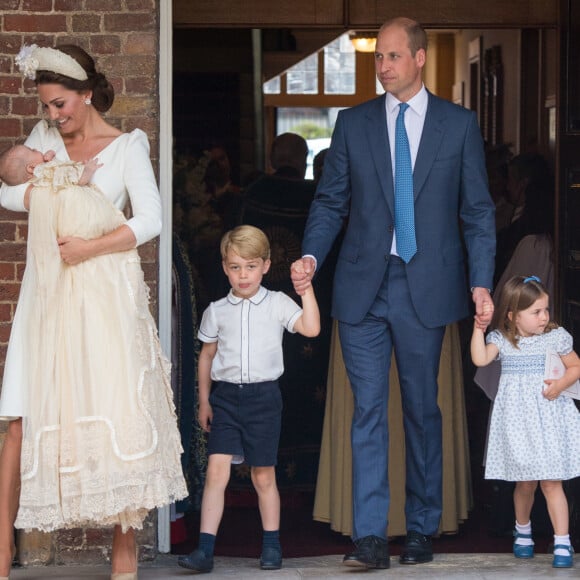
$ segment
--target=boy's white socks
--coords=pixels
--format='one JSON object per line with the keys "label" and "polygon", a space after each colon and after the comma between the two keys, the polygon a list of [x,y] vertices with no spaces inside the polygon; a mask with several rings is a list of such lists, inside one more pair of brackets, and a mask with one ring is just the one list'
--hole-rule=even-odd
{"label": "boy's white socks", "polygon": [[516,536],[515,541],[517,545],[527,546],[534,545],[534,543],[531,537],[532,532],[531,520],[526,524],[519,524],[516,519],[515,526],[516,532],[519,534],[524,534],[530,536],[530,537],[524,538]]}

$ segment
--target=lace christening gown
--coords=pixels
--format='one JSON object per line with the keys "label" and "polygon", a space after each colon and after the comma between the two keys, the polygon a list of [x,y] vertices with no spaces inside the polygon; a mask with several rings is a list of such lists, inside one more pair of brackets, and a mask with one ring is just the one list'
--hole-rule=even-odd
{"label": "lace christening gown", "polygon": [[117,228],[127,220],[96,187],[75,185],[81,170],[76,163],[49,163],[38,167],[31,197],[26,268],[11,337],[11,347],[26,349],[22,378],[27,411],[23,419],[22,487],[16,527],[48,531],[65,527],[122,524],[124,531],[129,527],[140,528],[149,510],[187,496],[180,460],[181,448],[170,382],[169,364],[161,351],[156,326],[149,310],[149,296],[137,250],[114,253],[93,258],[71,267],[60,259],[57,237],[76,236],[91,240]]}

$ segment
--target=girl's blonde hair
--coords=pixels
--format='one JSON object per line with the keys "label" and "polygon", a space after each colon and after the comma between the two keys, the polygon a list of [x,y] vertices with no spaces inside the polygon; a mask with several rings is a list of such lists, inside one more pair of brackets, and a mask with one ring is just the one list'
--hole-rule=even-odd
{"label": "girl's blonde hair", "polygon": [[266,260],[270,259],[270,245],[267,237],[262,230],[250,225],[241,225],[227,232],[222,238],[220,248],[222,259],[225,260],[227,255],[228,250],[232,249],[237,254],[244,259],[249,260],[259,258]]}
{"label": "girl's blonde hair", "polygon": [[[518,336],[515,321],[518,313],[528,308],[544,295],[549,296],[546,289],[536,276],[530,277],[516,276],[509,279],[504,286],[501,293],[498,306],[495,310],[491,326],[500,331],[516,348],[518,345]],[[548,332],[558,327],[556,323],[550,320],[544,331]]]}

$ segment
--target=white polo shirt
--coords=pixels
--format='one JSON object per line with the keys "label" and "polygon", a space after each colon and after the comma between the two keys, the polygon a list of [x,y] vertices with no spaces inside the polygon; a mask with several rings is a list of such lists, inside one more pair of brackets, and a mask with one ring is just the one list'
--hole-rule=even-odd
{"label": "white polo shirt", "polygon": [[268,290],[260,285],[258,292],[251,299],[243,299],[235,296],[231,290],[226,297],[210,304],[204,312],[198,335],[199,340],[209,343],[218,342],[217,352],[212,364],[211,377],[213,381],[225,381],[238,384],[270,381],[278,379],[284,371],[282,345],[283,334],[285,329],[293,333],[295,321],[302,315],[302,309],[292,299],[282,292]]}

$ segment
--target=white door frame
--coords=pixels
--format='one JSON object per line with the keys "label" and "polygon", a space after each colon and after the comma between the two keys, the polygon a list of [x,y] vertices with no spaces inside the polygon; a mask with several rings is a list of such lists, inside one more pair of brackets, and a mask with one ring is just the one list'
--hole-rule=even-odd
{"label": "white door frame", "polygon": [[[172,49],[172,2],[160,0],[159,5],[159,111],[160,115],[159,144],[159,184],[162,203],[163,225],[159,243],[158,301],[159,309],[159,335],[162,348],[167,357],[171,358],[171,303],[172,281],[172,181],[173,165],[172,150],[173,146],[172,117],[172,84],[173,80]],[[158,551],[167,554],[170,550],[170,506],[158,509]]]}

